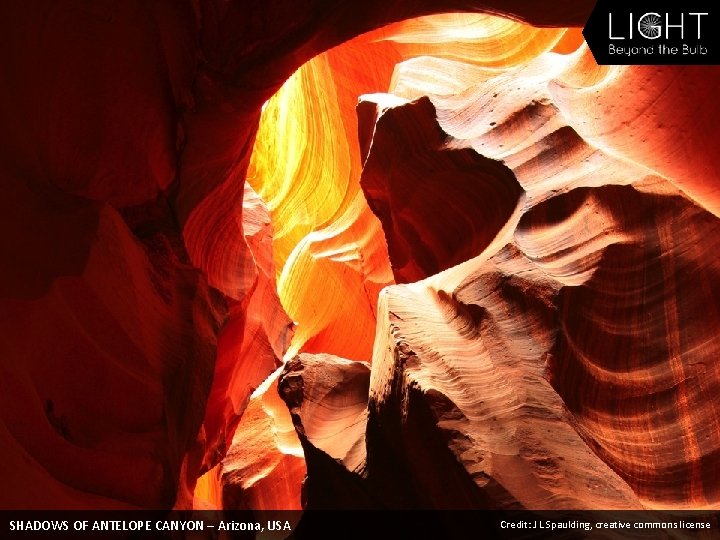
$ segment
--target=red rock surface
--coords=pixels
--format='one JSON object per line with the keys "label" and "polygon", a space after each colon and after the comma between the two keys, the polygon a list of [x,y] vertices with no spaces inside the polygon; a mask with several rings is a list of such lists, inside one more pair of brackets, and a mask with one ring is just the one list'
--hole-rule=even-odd
{"label": "red rock surface", "polygon": [[[8,200],[14,202],[3,215],[5,219],[25,220],[28,234],[10,240],[10,248],[23,250],[4,274],[5,295],[0,312],[2,323],[2,447],[3,507],[164,507],[174,504],[182,461],[200,426],[212,378],[216,341],[226,304],[207,286],[207,282],[189,263],[176,236],[162,232],[167,223],[154,222],[141,243],[121,214],[110,206],[57,193],[41,197],[22,184],[8,185]],[[42,253],[58,261],[43,268]],[[19,273],[23,251],[27,262],[37,259]]]}
{"label": "red rock surface", "polygon": [[[98,2],[42,1],[0,5],[0,187],[0,508],[298,507],[307,462],[306,504],[312,507],[718,508],[717,339],[718,154],[714,148],[720,110],[712,105],[719,72],[715,68],[597,67],[575,33],[558,27],[583,25],[593,2],[370,0],[366,2]],[[495,13],[515,20],[460,14],[405,20],[451,10]],[[275,386],[289,403],[296,438]],[[348,46],[317,55],[358,35]],[[296,126],[281,137],[272,128]],[[555,27],[541,30],[515,21]]]}
{"label": "red rock surface", "polygon": [[[421,98],[414,102],[385,108],[380,97],[364,96],[359,103],[359,113],[370,121],[375,120],[372,138],[364,164],[361,185],[370,207],[382,222],[395,280],[400,283],[417,281],[469,259],[483,250],[506,223],[515,208],[522,190],[511,171],[500,162],[486,159],[472,149],[457,147],[435,122],[435,110],[428,98]],[[367,107],[376,108],[375,115],[361,110]]]}
{"label": "red rock surface", "polygon": [[306,468],[302,449],[295,432],[288,412],[278,393],[278,374],[276,371],[254,394],[234,434],[233,441],[221,463],[219,483],[222,487],[222,509],[273,510],[286,509],[298,510],[302,509],[300,486],[306,474]]}
{"label": "red rock surface", "polygon": [[[715,482],[718,418],[711,408],[717,377],[710,358],[717,315],[714,303],[715,264],[702,253],[713,246],[718,220],[651,169],[581,139],[564,112],[572,83],[612,84],[612,70],[577,72],[586,65],[587,49],[567,58],[541,57],[526,66],[499,73],[447,60],[416,59],[397,67],[394,98],[370,97],[387,105],[376,119],[365,171],[398,182],[408,195],[377,211],[386,232],[390,258],[401,271],[407,245],[433,237],[436,220],[408,202],[418,188],[433,182],[432,175],[414,176],[411,168],[373,167],[373,145],[385,144],[389,156],[399,141],[382,139],[387,111],[419,107],[423,101],[403,102],[425,91],[435,105],[439,126],[455,138],[446,148],[470,147],[490,158],[503,160],[525,191],[512,215],[486,249],[465,263],[412,285],[387,287],[381,296],[370,391],[365,481],[374,494],[391,499],[385,504],[441,508],[493,507],[554,508],[704,508],[718,505]],[[391,130],[395,135],[410,130],[421,122],[409,121]],[[416,225],[405,230],[395,225],[399,217]],[[442,207],[459,208],[448,192]],[[450,72],[458,77],[443,84],[436,81]],[[432,253],[440,257],[447,245],[436,245]],[[426,92],[423,82],[433,80],[433,92]],[[410,481],[415,490],[397,490]],[[433,171],[433,161],[422,170]]]}

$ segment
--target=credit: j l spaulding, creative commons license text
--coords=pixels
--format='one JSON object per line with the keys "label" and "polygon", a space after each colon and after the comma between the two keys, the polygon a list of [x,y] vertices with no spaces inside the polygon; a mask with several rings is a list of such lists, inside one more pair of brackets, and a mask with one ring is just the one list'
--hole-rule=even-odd
{"label": "credit: j l spaulding, creative commons license text", "polygon": [[561,530],[582,530],[586,531],[608,529],[624,530],[639,529],[677,530],[682,529],[710,529],[711,525],[709,522],[694,521],[648,522],[606,521],[597,521],[593,522],[577,520],[558,521],[548,520],[531,520],[509,521],[502,520],[500,523],[500,529],[546,529],[550,531]]}

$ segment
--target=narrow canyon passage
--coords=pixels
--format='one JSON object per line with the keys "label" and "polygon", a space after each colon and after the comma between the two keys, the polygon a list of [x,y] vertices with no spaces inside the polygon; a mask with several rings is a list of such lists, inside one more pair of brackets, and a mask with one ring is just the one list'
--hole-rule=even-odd
{"label": "narrow canyon passage", "polygon": [[716,407],[720,374],[716,328],[720,322],[718,157],[713,148],[720,112],[709,106],[720,78],[719,69],[682,66],[597,66],[579,31],[593,2],[366,2],[362,9],[315,0],[302,5],[277,0],[261,7],[211,0],[198,2],[42,2],[0,8],[6,78],[0,87],[0,179],[3,187],[0,286],[0,471],[2,508],[154,508],[283,509],[346,508],[717,509],[720,505],[720,419]]}

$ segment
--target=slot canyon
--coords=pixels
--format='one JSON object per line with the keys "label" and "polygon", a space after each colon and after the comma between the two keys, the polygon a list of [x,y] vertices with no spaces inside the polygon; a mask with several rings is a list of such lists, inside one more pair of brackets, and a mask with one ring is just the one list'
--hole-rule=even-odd
{"label": "slot canyon", "polygon": [[720,509],[720,260],[720,157],[720,108],[716,105],[720,68],[696,66],[598,66],[580,34],[594,1],[367,0],[363,2],[202,0],[36,1],[0,4],[2,67],[0,118],[0,509],[659,509]]}

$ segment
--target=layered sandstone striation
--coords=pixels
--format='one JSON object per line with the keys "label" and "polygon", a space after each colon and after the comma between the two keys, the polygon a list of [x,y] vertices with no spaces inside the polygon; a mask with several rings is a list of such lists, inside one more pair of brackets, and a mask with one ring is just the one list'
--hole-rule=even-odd
{"label": "layered sandstone striation", "polygon": [[469,145],[466,149],[453,142],[435,121],[435,110],[429,99],[421,98],[414,102],[385,106],[386,96],[362,96],[357,113],[374,124],[361,179],[361,186],[370,207],[382,223],[395,281],[404,283],[418,281],[469,259],[484,250],[513,214],[522,190],[512,173],[502,162],[484,158]]}
{"label": "layered sandstone striation", "polygon": [[8,76],[0,86],[0,439],[0,506],[15,508],[488,508],[718,508],[720,421],[713,404],[718,387],[718,216],[718,108],[711,106],[719,73],[715,68],[597,67],[574,27],[581,26],[594,2],[459,1],[272,2],[82,3],[69,1],[1,5],[3,67]]}
{"label": "layered sandstone striation", "polygon": [[[717,416],[710,408],[719,376],[710,359],[715,353],[713,334],[717,321],[713,289],[717,268],[703,253],[713,247],[720,222],[704,205],[682,192],[648,162],[629,160],[611,148],[583,139],[573,122],[577,110],[567,112],[574,95],[592,88],[595,96],[630,73],[626,69],[594,67],[585,46],[569,55],[546,54],[524,65],[499,71],[444,58],[415,58],[397,66],[392,95],[363,96],[359,107],[361,146],[368,149],[361,184],[371,207],[382,223],[396,280],[418,282],[387,287],[380,296],[369,394],[365,464],[354,476],[375,503],[388,507],[593,509],[717,508]],[[453,192],[451,181],[472,169],[467,164],[436,192],[433,170],[452,171],[455,163],[446,156],[469,150],[485,172],[502,168],[505,181],[463,182],[463,192]],[[498,212],[504,199],[511,206],[501,220],[483,219],[483,203]],[[448,234],[450,227],[476,219],[475,234]],[[483,244],[466,247],[453,241],[475,241],[483,226],[490,228]],[[443,260],[448,263],[423,275],[420,265]],[[477,201],[466,205],[474,185],[479,185]],[[515,180],[519,185],[515,195],[503,196]],[[329,476],[326,489],[332,489],[335,474]],[[415,280],[406,279],[413,264]]]}
{"label": "layered sandstone striation", "polygon": [[367,363],[347,360],[325,354],[316,355],[304,353],[287,362],[278,380],[278,391],[290,412],[293,424],[303,448],[307,466],[307,479],[303,487],[304,507],[310,509],[372,508],[376,507],[367,491],[358,478],[366,466],[366,443],[367,405],[370,375],[370,368]]}

